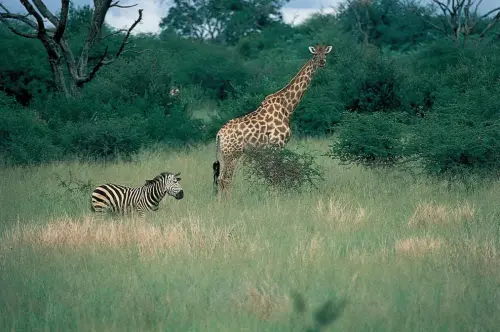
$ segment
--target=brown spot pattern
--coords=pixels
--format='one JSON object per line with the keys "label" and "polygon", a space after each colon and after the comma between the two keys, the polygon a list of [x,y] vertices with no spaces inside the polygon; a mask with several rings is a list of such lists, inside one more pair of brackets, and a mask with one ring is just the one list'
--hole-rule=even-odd
{"label": "brown spot pattern", "polygon": [[[277,92],[266,97],[255,111],[244,116],[229,121],[223,125],[217,134],[220,143],[220,147],[222,154],[222,165],[219,177],[219,183],[222,190],[227,189],[231,181],[237,161],[243,152],[246,145],[261,146],[269,143],[284,147],[291,135],[291,131],[289,126],[290,118],[295,108],[300,101],[311,80],[313,75],[318,68],[317,57],[315,54],[312,59],[306,64],[301,69],[288,85]],[[317,46],[315,50],[322,50],[324,53],[324,48]]]}

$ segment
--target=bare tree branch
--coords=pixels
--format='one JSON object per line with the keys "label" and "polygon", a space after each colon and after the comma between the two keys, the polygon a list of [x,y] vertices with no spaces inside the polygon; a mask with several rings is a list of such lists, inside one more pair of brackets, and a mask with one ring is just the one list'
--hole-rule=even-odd
{"label": "bare tree branch", "polygon": [[0,21],[4,23],[9,29],[11,31],[15,34],[26,38],[36,38],[38,37],[37,33],[31,32],[26,32],[20,31],[13,26],[9,23],[9,19],[13,19],[24,23],[35,29],[37,28],[36,23],[35,23],[30,20],[26,16],[15,14],[10,13],[1,3],[0,7],[6,11],[6,13],[0,13]]}
{"label": "bare tree branch", "polygon": [[[58,21],[57,17],[52,14],[43,2],[44,1],[38,0],[32,0],[39,12],[56,27],[58,26]],[[64,1],[65,0],[61,1],[64,2]]]}
{"label": "bare tree branch", "polygon": [[438,6],[441,12],[440,18],[444,26],[441,27],[427,19],[415,10],[419,18],[425,22],[443,33],[452,39],[457,45],[462,34],[463,38],[463,46],[465,47],[469,36],[476,28],[478,21],[485,19],[495,12],[497,14],[479,36],[479,41],[483,38],[487,32],[493,28],[497,24],[500,19],[500,7],[491,10],[483,15],[478,15],[478,10],[483,0],[432,0],[433,3]]}
{"label": "bare tree branch", "polygon": [[442,12],[442,19],[447,25],[445,23],[445,27],[444,29],[448,34],[447,26],[449,26],[452,30],[453,32],[453,25],[451,21],[451,16],[452,18],[453,14],[449,7],[440,1],[438,0],[432,0],[433,2],[439,6]]}
{"label": "bare tree branch", "polygon": [[14,19],[26,24],[32,28],[37,30],[37,24],[28,18],[31,15],[23,15],[11,13],[4,5],[0,4],[0,8],[1,8],[6,12],[4,13],[0,13],[0,19]]}
{"label": "bare tree branch", "polygon": [[34,16],[37,22],[39,35],[41,34],[45,34],[46,32],[45,26],[43,20],[43,19],[40,15],[31,4],[28,0],[20,0],[21,4],[25,7],[29,14]]}
{"label": "bare tree branch", "polygon": [[[356,27],[361,35],[363,36],[363,42],[365,51],[370,42],[370,32],[372,31],[373,27],[368,9],[369,4],[364,2],[361,0],[347,0],[349,8],[353,13],[355,17],[356,21]],[[364,17],[362,18],[359,10],[357,9],[364,10]]]}
{"label": "bare tree branch", "polygon": [[105,63],[104,59],[106,58],[108,50],[108,46],[106,46],[105,50],[99,61],[94,67],[89,76],[83,79],[78,83],[82,85],[88,82],[92,80],[95,76],[98,71]]}
{"label": "bare tree branch", "polygon": [[61,0],[61,4],[62,4],[60,20],[56,26],[56,30],[53,38],[57,42],[55,43],[59,43],[65,31],[67,23],[67,20],[69,8],[69,0]]}
{"label": "bare tree branch", "polygon": [[111,59],[105,60],[108,53],[108,49],[107,45],[105,51],[98,62],[94,67],[91,72],[88,76],[84,76],[82,72],[79,72],[80,77],[78,78],[77,83],[80,86],[88,82],[94,78],[98,70],[104,65],[108,65],[114,62],[124,51],[125,47],[128,43],[128,39],[132,31],[142,19],[142,15],[143,9],[139,9],[138,12],[139,16],[129,28],[125,36],[119,49]]}
{"label": "bare tree branch", "polygon": [[486,33],[494,27],[500,20],[500,12],[498,12],[495,17],[494,17],[492,22],[490,22],[486,28],[481,32],[479,36],[479,40],[481,40],[485,37]]}
{"label": "bare tree branch", "polygon": [[129,5],[119,5],[120,0],[118,0],[116,1],[109,6],[109,8],[115,7],[120,8],[125,8],[123,9],[130,8],[137,6],[137,4]]}
{"label": "bare tree branch", "polygon": [[87,76],[87,71],[88,59],[90,50],[100,39],[101,30],[104,23],[105,17],[109,8],[111,4],[111,0],[105,0],[103,1],[95,1],[94,13],[93,14],[86,38],[82,47],[82,50],[78,62],[77,70],[79,79]]}
{"label": "bare tree branch", "polygon": [[476,4],[474,11],[474,16],[477,17],[478,8],[481,4],[483,1],[484,0],[479,0]]}
{"label": "bare tree branch", "polygon": [[128,39],[132,31],[142,19],[142,15],[143,9],[139,9],[138,12],[138,17],[130,27],[127,32],[119,49],[115,55],[115,59],[119,57],[119,56],[123,51],[127,42]]}
{"label": "bare tree branch", "polygon": [[441,27],[438,25],[429,20],[428,20],[421,15],[419,13],[418,16],[423,22],[428,24],[447,35],[447,30],[445,28]]}
{"label": "bare tree branch", "polygon": [[482,16],[481,17],[481,18],[485,18],[489,16],[489,15],[498,11],[500,11],[500,7],[498,7],[496,8],[491,10]]}

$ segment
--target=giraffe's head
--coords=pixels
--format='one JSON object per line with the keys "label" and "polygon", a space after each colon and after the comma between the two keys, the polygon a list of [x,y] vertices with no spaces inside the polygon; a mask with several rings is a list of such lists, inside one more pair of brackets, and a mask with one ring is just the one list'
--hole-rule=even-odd
{"label": "giraffe's head", "polygon": [[326,55],[330,53],[332,50],[332,46],[322,45],[318,44],[314,47],[310,46],[309,50],[313,55],[313,61],[315,61],[318,66],[323,67],[326,63]]}

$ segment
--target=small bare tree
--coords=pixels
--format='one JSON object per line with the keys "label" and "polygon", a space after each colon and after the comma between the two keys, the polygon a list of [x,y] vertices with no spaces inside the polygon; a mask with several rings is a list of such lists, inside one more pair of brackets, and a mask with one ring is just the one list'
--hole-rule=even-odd
{"label": "small bare tree", "polygon": [[[109,56],[107,47],[95,65],[90,70],[88,66],[90,49],[105,37],[101,37],[101,32],[105,17],[109,9],[113,7],[124,8],[129,8],[136,5],[124,6],[119,4],[120,0],[94,0],[94,10],[86,38],[82,47],[80,57],[76,61],[70,46],[64,36],[67,23],[69,7],[69,0],[61,0],[61,12],[59,17],[55,16],[46,6],[42,0],[19,0],[29,14],[24,15],[12,13],[0,1],[0,22],[4,23],[11,31],[17,35],[27,38],[40,40],[44,46],[46,50],[54,81],[58,91],[68,97],[77,96],[84,85],[92,80],[101,67],[113,63],[124,51],[132,31],[142,19],[142,9],[138,9],[138,17],[129,29],[119,30],[115,33],[126,33],[118,50]],[[67,68],[68,76],[64,71],[64,64]],[[45,25],[50,22],[53,27]]]}
{"label": "small bare tree", "polygon": [[478,41],[481,41],[486,35],[500,20],[500,6],[489,11],[481,15],[478,10],[483,0],[432,0],[433,5],[437,7],[440,12],[440,24],[434,22],[420,15],[421,19],[443,33],[454,41],[458,46],[461,35],[463,38],[463,46],[466,46],[469,35],[476,30],[479,21],[491,18],[487,26],[479,32]]}
{"label": "small bare tree", "polygon": [[340,11],[350,14],[352,14],[355,21],[355,29],[358,34],[362,37],[364,53],[370,48],[371,44],[370,39],[375,27],[373,23],[372,18],[370,14],[372,4],[372,0],[346,0],[345,3],[341,3],[339,6]]}

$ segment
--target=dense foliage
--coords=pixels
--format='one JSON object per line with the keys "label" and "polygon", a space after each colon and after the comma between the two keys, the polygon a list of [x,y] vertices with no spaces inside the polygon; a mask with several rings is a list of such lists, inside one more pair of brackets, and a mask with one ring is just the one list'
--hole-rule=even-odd
{"label": "dense foliage", "polygon": [[[495,172],[500,165],[498,146],[500,139],[500,31],[497,16],[475,18],[469,30],[451,35],[438,27],[442,17],[412,2],[404,3],[396,0],[344,1],[336,15],[315,15],[300,25],[291,26],[283,22],[279,10],[286,1],[260,0],[256,1],[176,1],[162,21],[160,35],[136,34],[129,38],[139,52],[126,52],[111,65],[102,67],[93,80],[86,84],[81,94],[70,98],[57,93],[44,49],[39,40],[23,38],[12,33],[5,24],[0,23],[0,37],[4,51],[0,55],[0,153],[4,163],[17,164],[40,163],[63,158],[85,157],[110,160],[119,156],[127,156],[153,144],[180,147],[212,140],[216,131],[227,120],[254,110],[265,96],[285,86],[310,56],[307,47],[324,41],[335,47],[325,67],[320,69],[290,122],[295,136],[320,136],[333,134],[330,155],[346,163],[358,163],[366,166],[397,165],[403,161],[417,161],[429,174],[442,175],[473,172]],[[74,53],[85,38],[92,11],[90,7],[72,8],[69,13],[66,38],[75,46]],[[93,47],[88,60],[95,64],[104,48],[118,49],[122,36],[113,34]],[[106,25],[102,30],[112,34],[112,29]],[[170,94],[172,88],[178,88],[178,94]]]}

